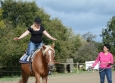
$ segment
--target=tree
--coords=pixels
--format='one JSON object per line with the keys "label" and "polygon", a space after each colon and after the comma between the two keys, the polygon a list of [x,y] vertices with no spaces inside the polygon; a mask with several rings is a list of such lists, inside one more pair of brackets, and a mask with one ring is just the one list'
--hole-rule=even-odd
{"label": "tree", "polygon": [[95,36],[97,35],[92,35],[92,33],[91,32],[87,32],[87,33],[83,35],[83,38],[88,42],[94,41],[92,40],[97,37]]}
{"label": "tree", "polygon": [[5,1],[1,1],[1,8],[4,10],[2,14],[2,18],[4,19],[5,23],[5,24],[10,23],[11,23],[16,29],[17,25],[22,26],[22,25],[28,27],[33,23],[33,18],[34,20],[35,16],[37,16],[36,12],[37,13],[39,9],[35,2],[34,1],[30,2],[18,0],[3,0]]}
{"label": "tree", "polygon": [[2,13],[3,11],[0,7],[0,28],[4,28],[5,26],[4,21],[2,19]]}
{"label": "tree", "polygon": [[103,44],[110,44],[111,46],[111,51],[114,55],[115,53],[115,16],[113,16],[110,20],[109,22],[108,20],[107,27],[108,28],[102,29],[102,33],[101,36],[103,39]]}
{"label": "tree", "polygon": [[92,33],[89,32],[83,35],[84,40],[85,40],[87,41],[83,42],[80,48],[78,48],[78,52],[76,52],[76,55],[75,60],[79,62],[83,62],[91,60],[94,60],[96,57],[98,53],[98,45],[97,47],[98,44],[97,43],[93,41],[93,37],[94,38],[97,36],[92,34]]}
{"label": "tree", "polygon": [[[57,38],[59,40],[55,41],[56,56],[55,59],[59,61],[64,61],[62,62],[66,61],[67,58],[73,58],[73,55],[78,47],[80,46],[79,43],[80,45],[79,41],[80,42],[79,38],[75,35],[73,33],[71,28],[68,28],[62,24],[62,22],[57,18],[52,18],[54,19],[47,21],[45,21],[43,22],[47,24],[44,24],[46,29],[52,36]],[[43,39],[46,44],[48,44],[52,42],[53,41],[49,39],[44,36],[44,39]],[[76,46],[77,45],[79,46]]]}
{"label": "tree", "polygon": [[76,55],[76,61],[79,62],[83,62],[84,63],[86,61],[95,60],[96,56],[97,58],[98,53],[98,49],[96,45],[94,45],[96,44],[92,42],[88,42],[84,44],[78,49],[78,51]]}

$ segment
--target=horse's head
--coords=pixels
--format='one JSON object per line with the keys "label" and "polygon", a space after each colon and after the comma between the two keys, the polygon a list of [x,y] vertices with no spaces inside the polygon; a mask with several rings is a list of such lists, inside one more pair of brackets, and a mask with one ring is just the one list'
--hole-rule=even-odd
{"label": "horse's head", "polygon": [[54,59],[55,53],[54,46],[56,45],[52,44],[52,46],[43,45],[43,55],[45,59],[45,60],[48,64],[49,68],[52,69],[54,64]]}

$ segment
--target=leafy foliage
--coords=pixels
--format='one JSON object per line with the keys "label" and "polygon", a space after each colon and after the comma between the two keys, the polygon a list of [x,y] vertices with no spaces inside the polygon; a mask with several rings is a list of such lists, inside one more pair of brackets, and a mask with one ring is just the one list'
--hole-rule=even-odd
{"label": "leafy foliage", "polygon": [[92,42],[95,37],[96,39],[96,35],[92,35],[92,33],[91,32],[87,32],[87,33],[83,35],[84,39],[88,42]]}
{"label": "leafy foliage", "polygon": [[101,36],[103,39],[103,44],[110,44],[111,46],[111,51],[114,55],[115,53],[115,16],[113,16],[110,20],[109,22],[108,20],[107,27],[106,29],[102,29],[102,33]]}
{"label": "leafy foliage", "polygon": [[33,19],[35,18],[36,14],[39,9],[35,2],[24,2],[20,0],[16,1],[17,0],[3,0],[5,1],[1,3],[2,7],[1,7],[4,11],[3,10],[3,15],[2,16],[4,20],[5,18],[5,23],[10,23],[14,26],[12,27],[15,27],[16,29],[17,25],[23,25],[27,27],[31,26],[29,25],[33,23]]}
{"label": "leafy foliage", "polygon": [[85,43],[82,43],[81,47],[77,49],[79,50],[76,52],[76,57],[75,58],[76,62],[82,62],[82,63],[86,61],[95,60],[95,59],[97,56],[100,48],[97,48],[100,46],[97,46],[101,44],[99,43],[94,42],[94,40],[93,39],[97,36],[94,35],[90,32],[87,33],[83,35],[84,40],[87,40],[83,42]]}
{"label": "leafy foliage", "polygon": [[2,13],[3,11],[0,7],[0,28],[4,28],[5,26],[4,21],[2,19]]}
{"label": "leafy foliage", "polygon": [[78,52],[76,58],[77,61],[80,62],[91,61],[96,59],[94,58],[96,58],[98,54],[98,50],[95,44],[96,43],[91,42],[87,42],[87,43],[82,45],[78,50]]}

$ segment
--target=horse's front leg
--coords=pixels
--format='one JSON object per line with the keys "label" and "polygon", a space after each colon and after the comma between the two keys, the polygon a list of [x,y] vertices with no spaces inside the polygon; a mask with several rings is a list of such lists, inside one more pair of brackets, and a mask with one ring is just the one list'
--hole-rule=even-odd
{"label": "horse's front leg", "polygon": [[19,83],[23,83],[23,79],[22,78],[17,82]]}
{"label": "horse's front leg", "polygon": [[47,83],[47,76],[43,77],[42,78],[42,83]]}
{"label": "horse's front leg", "polygon": [[22,72],[22,83],[27,83],[29,76],[29,75],[24,72]]}
{"label": "horse's front leg", "polygon": [[37,72],[35,75],[36,81],[36,83],[40,83],[40,76]]}
{"label": "horse's front leg", "polygon": [[21,83],[27,83],[29,77],[30,76],[23,71],[22,72],[22,77],[20,81],[18,82]]}

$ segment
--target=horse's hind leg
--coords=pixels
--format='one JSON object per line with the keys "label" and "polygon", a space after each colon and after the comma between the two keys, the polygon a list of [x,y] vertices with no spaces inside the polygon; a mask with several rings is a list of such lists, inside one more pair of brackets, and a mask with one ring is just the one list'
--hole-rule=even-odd
{"label": "horse's hind leg", "polygon": [[29,77],[30,76],[22,71],[22,77],[19,81],[19,83],[27,83]]}

